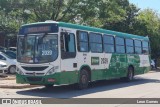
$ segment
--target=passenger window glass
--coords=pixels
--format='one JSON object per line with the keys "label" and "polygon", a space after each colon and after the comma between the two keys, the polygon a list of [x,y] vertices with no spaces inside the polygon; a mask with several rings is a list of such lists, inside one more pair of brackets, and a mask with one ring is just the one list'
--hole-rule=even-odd
{"label": "passenger window glass", "polygon": [[119,53],[125,53],[125,49],[124,46],[122,46],[116,45],[116,52]]}
{"label": "passenger window glass", "polygon": [[114,45],[104,44],[104,51],[109,53],[113,53],[114,51]]}
{"label": "passenger window glass", "polygon": [[134,44],[132,39],[126,39],[126,53],[131,54],[135,53],[134,52]]}
{"label": "passenger window glass", "polygon": [[119,45],[124,45],[124,38],[116,37],[116,44]]}
{"label": "passenger window glass", "polygon": [[144,54],[148,54],[149,52],[149,43],[145,41],[143,41],[142,44],[143,48],[142,49],[142,53]]}
{"label": "passenger window glass", "polygon": [[141,54],[142,52],[142,45],[140,40],[134,40],[135,48],[135,53],[137,54]]}
{"label": "passenger window glass", "polygon": [[72,33],[69,34],[65,33],[62,32],[61,36],[60,40],[61,38],[61,58],[64,59],[71,58],[75,58],[76,54],[75,41],[75,35]]}
{"label": "passenger window glass", "polygon": [[66,52],[75,52],[75,47],[74,34],[70,34],[67,36],[65,36],[65,44]]}
{"label": "passenger window glass", "polygon": [[141,47],[141,41],[139,40],[135,40],[135,46],[140,47]]}
{"label": "passenger window glass", "polygon": [[119,53],[125,53],[124,38],[116,37],[116,52]]}
{"label": "passenger window glass", "polygon": [[89,39],[90,43],[90,46],[91,52],[94,52],[97,53],[95,52],[99,53],[103,51],[102,48],[102,38],[101,34],[98,34],[90,33]]}
{"label": "passenger window glass", "polygon": [[133,40],[131,39],[126,39],[126,45],[129,46],[135,46],[133,44]]}
{"label": "passenger window glass", "polygon": [[79,37],[79,41],[87,42],[88,40],[88,33],[86,32],[79,32],[79,36],[77,37]]}
{"label": "passenger window glass", "polygon": [[77,47],[78,45],[78,50],[81,52],[88,52],[89,51],[88,46],[88,33],[87,32],[79,31],[78,32],[78,38],[77,42],[78,40]]}
{"label": "passenger window glass", "polygon": [[102,38],[100,34],[98,34],[90,33],[90,42],[101,43],[102,43]]}
{"label": "passenger window glass", "polygon": [[111,36],[104,35],[103,39],[104,43],[110,44],[114,44],[114,38],[115,37]]}
{"label": "passenger window glass", "polygon": [[114,43],[114,37],[110,35],[104,35],[103,38],[103,40],[104,52],[108,53],[112,53],[115,52]]}

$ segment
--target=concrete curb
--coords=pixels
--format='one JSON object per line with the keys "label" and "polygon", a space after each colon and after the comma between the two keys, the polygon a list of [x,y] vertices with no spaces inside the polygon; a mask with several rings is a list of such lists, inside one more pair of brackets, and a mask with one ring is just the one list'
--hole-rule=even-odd
{"label": "concrete curb", "polygon": [[14,80],[17,79],[13,77],[11,78],[5,77],[7,78],[0,78],[0,80]]}
{"label": "concrete curb", "polygon": [[15,80],[16,78],[16,76],[9,76],[5,74],[4,75],[0,75],[0,80]]}
{"label": "concrete curb", "polygon": [[18,85],[20,86],[12,85],[0,85],[0,88],[15,89],[21,89],[28,88],[39,87],[39,85]]}

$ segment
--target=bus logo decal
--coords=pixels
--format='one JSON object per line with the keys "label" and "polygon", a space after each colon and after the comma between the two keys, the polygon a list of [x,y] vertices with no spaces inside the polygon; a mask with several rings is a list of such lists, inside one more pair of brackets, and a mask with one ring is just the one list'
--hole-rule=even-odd
{"label": "bus logo decal", "polygon": [[99,57],[91,57],[91,65],[99,65]]}

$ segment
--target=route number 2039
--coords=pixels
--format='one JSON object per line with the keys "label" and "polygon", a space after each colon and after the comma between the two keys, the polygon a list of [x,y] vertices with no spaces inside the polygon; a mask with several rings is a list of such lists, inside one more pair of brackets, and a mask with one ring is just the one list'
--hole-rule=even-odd
{"label": "route number 2039", "polygon": [[108,58],[101,58],[101,64],[107,64],[108,62]]}
{"label": "route number 2039", "polygon": [[52,51],[50,50],[44,50],[46,51],[42,51],[42,56],[45,55],[52,55]]}

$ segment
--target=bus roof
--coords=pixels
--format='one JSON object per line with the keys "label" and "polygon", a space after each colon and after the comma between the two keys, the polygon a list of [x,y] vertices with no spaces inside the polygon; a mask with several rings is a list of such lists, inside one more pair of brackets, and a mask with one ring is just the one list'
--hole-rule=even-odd
{"label": "bus roof", "polygon": [[149,39],[147,35],[146,37],[137,35],[131,34],[120,32],[109,30],[99,28],[86,26],[75,24],[68,23],[62,22],[51,21],[47,21],[45,22],[41,22],[33,23],[22,25],[23,26],[33,25],[40,24],[53,23],[57,23],[59,27],[64,27],[69,28],[76,29],[84,31],[89,31],[99,33],[103,33],[111,35],[119,36],[120,37],[129,38],[143,40],[149,41]]}
{"label": "bus roof", "polygon": [[58,23],[60,27],[64,27],[76,29],[87,31],[95,32],[100,33],[104,33],[112,35],[115,35],[120,37],[129,38],[135,39],[144,40],[148,41],[149,40],[148,36],[144,37],[144,36],[135,35],[126,33],[119,32],[110,30],[107,30],[99,28],[94,27],[84,26],[76,24],[67,23],[63,22],[60,22]]}

